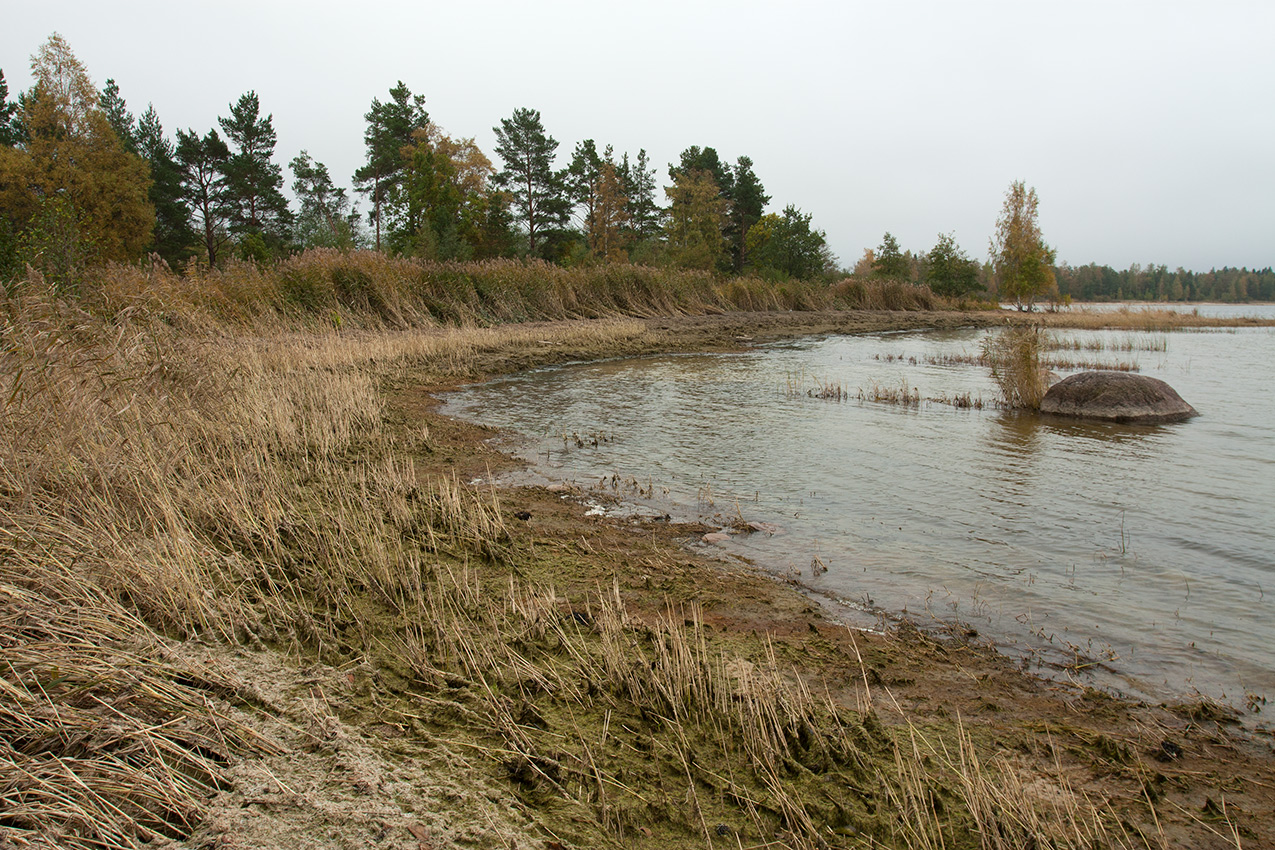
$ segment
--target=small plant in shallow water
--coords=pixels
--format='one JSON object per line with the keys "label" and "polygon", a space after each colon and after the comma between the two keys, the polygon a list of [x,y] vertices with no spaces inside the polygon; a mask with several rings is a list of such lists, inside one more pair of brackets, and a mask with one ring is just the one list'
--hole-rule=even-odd
{"label": "small plant in shallow water", "polygon": [[858,397],[859,401],[870,401],[880,403],[899,405],[906,407],[919,407],[921,400],[919,389],[915,387],[909,387],[905,379],[901,379],[900,386],[894,387],[873,382],[870,390],[859,389]]}
{"label": "small plant in shallow water", "polygon": [[1000,389],[1006,407],[1037,410],[1048,388],[1048,380],[1041,356],[1045,341],[1039,326],[1015,326],[1005,328],[1000,333],[987,336],[983,343],[983,357]]}

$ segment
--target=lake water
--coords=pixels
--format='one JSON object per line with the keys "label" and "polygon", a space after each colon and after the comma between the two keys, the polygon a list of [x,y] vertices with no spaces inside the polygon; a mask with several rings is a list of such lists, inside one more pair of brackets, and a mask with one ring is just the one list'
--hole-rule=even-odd
{"label": "lake water", "polygon": [[[978,353],[985,330],[811,338],[734,354],[649,357],[543,369],[464,389],[450,397],[446,412],[521,433],[520,451],[540,477],[612,491],[655,512],[725,525],[738,518],[770,524],[777,533],[737,534],[713,547],[801,581],[863,622],[906,615],[919,622],[973,629],[1049,673],[1151,699],[1209,697],[1244,708],[1275,689],[1275,331],[1268,328],[1152,334],[1131,332],[1057,332],[1083,348],[1055,353],[1073,359],[1137,362],[1142,373],[1165,379],[1202,414],[1186,423],[1158,426],[1083,424],[993,409],[962,409],[929,399],[908,407],[856,398],[905,386],[927,399],[965,394],[991,401],[997,392],[985,368],[960,361]],[[812,397],[807,391],[833,384],[851,395],[842,400]]]}

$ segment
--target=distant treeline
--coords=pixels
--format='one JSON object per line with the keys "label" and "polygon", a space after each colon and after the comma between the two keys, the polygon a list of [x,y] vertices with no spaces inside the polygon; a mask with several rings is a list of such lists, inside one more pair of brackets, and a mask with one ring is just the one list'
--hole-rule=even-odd
{"label": "distant treeline", "polygon": [[206,129],[180,129],[170,138],[152,105],[138,118],[112,79],[99,91],[64,39],[54,33],[32,58],[33,87],[12,99],[0,69],[0,282],[34,273],[59,290],[78,291],[106,263],[149,265],[156,259],[192,276],[239,261],[266,268],[317,248],[350,253],[368,249],[391,257],[429,262],[544,261],[559,267],[634,265],[764,281],[773,287],[794,280],[836,287],[845,280],[924,286],[942,298],[966,300],[979,293],[1022,304],[1055,297],[1076,300],[1230,301],[1275,300],[1275,274],[1228,268],[1202,273],[1135,266],[1123,272],[1104,266],[1054,267],[1056,252],[1038,228],[1036,191],[1015,180],[997,222],[990,263],[971,256],[942,232],[928,251],[904,251],[889,231],[850,268],[841,266],[809,214],[792,204],[768,213],[770,198],[748,155],[724,160],[713,147],[688,146],[667,169],[667,184],[643,149],[631,156],[588,138],[576,144],[564,166],[556,166],[558,142],[547,133],[538,111],[521,107],[494,127],[499,168],[470,137],[452,137],[430,119],[421,96],[399,81],[384,100],[373,98],[360,128],[367,158],[345,187],[303,149],[290,160],[292,198],[277,154],[274,122],[253,91],[246,92]]}
{"label": "distant treeline", "polygon": [[1064,264],[1054,269],[1059,297],[1079,301],[1199,301],[1224,302],[1275,301],[1275,272],[1269,267],[1259,270],[1226,267],[1201,273],[1178,269],[1172,272],[1164,265],[1134,265],[1122,271],[1103,265],[1090,264],[1075,267]]}

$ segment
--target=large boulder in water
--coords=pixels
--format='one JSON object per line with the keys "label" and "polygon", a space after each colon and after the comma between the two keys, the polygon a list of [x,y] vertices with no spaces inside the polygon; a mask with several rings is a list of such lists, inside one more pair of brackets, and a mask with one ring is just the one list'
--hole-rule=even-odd
{"label": "large boulder in water", "polygon": [[1091,371],[1072,375],[1053,385],[1043,398],[1040,409],[1042,413],[1128,423],[1161,423],[1179,421],[1197,415],[1197,411],[1180,397],[1174,389],[1163,381],[1146,376],[1115,371]]}

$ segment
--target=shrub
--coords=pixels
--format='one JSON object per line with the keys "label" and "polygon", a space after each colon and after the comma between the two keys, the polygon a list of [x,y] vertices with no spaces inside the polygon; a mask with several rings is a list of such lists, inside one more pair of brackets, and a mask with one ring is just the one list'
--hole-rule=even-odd
{"label": "shrub", "polygon": [[1042,399],[1048,388],[1048,382],[1041,358],[1044,343],[1039,325],[1007,327],[997,334],[988,336],[983,343],[983,355],[1001,391],[1004,403],[1011,408],[1038,410]]}

